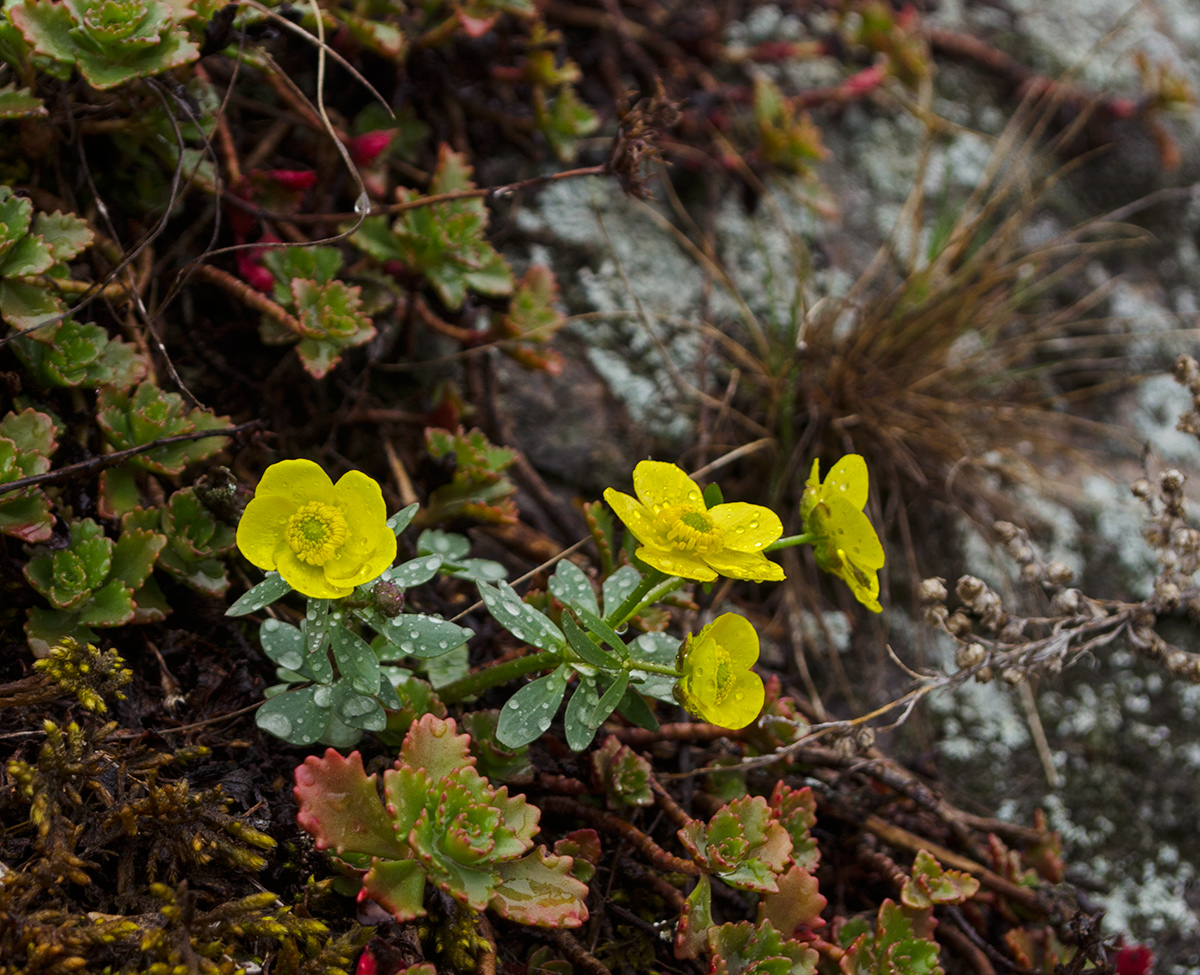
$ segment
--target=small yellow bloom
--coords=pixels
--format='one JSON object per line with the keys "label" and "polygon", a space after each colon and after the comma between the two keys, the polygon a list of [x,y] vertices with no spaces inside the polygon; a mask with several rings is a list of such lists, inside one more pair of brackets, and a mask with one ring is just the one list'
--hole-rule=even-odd
{"label": "small yellow bloom", "polygon": [[783,527],[777,515],[765,507],[746,503],[729,503],[707,508],[699,487],[675,464],[644,460],[635,467],[633,479],[637,499],[609,487],[604,493],[605,499],[642,545],[635,554],[645,563],[669,575],[706,582],[719,576],[757,581],[777,581],[785,579],[783,568],[767,559],[762,550],[781,536]]}
{"label": "small yellow bloom", "polygon": [[373,580],[392,564],[397,550],[396,536],[386,523],[386,508],[378,483],[360,471],[347,472],[335,485],[319,465],[304,459],[277,462],[265,472],[237,527],[236,545],[249,561],[263,570],[277,570],[292,589],[314,598],[336,598],[348,595],[358,585]]}
{"label": "small yellow bloom", "polygon": [[874,612],[880,613],[878,570],[885,565],[885,555],[877,533],[863,510],[868,498],[869,486],[866,462],[860,454],[845,455],[831,470],[822,484],[819,477],[819,460],[814,460],[810,476],[800,502],[800,511],[806,533],[815,536],[813,547],[818,567],[843,579],[860,602]]}
{"label": "small yellow bloom", "polygon": [[732,729],[743,728],[758,718],[766,697],[762,680],[751,668],[759,657],[759,639],[752,625],[741,616],[728,612],[684,641],[677,658],[677,668],[683,673],[675,687],[675,697],[683,707],[710,723]]}

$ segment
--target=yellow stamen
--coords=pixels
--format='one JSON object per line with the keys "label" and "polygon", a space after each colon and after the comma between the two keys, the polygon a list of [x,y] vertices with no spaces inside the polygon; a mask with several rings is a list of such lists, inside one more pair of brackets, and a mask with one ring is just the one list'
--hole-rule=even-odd
{"label": "yellow stamen", "polygon": [[723,546],[723,533],[713,522],[710,516],[704,512],[680,506],[672,506],[657,513],[657,520],[667,538],[674,548],[699,555],[703,555],[721,550]]}
{"label": "yellow stamen", "polygon": [[348,533],[348,526],[345,518],[337,508],[324,502],[313,501],[302,506],[290,517],[284,532],[286,542],[299,559],[309,564],[319,566],[324,564],[334,557],[345,541]]}

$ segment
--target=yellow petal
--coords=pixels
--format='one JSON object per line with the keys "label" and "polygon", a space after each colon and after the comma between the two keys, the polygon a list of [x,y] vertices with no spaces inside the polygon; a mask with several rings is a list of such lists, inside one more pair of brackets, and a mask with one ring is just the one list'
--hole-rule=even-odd
{"label": "yellow petal", "polygon": [[353,587],[373,580],[390,567],[396,556],[397,546],[395,534],[384,524],[384,533],[378,533],[372,538],[366,535],[352,537],[335,559],[323,566],[326,578],[332,585]]}
{"label": "yellow petal", "polygon": [[236,535],[236,546],[250,562],[261,569],[270,570],[276,568],[276,551],[283,537],[287,522],[300,506],[289,497],[276,494],[257,494],[246,506],[238,525]]}
{"label": "yellow petal", "polygon": [[311,501],[335,503],[332,481],[320,466],[310,460],[300,459],[290,459],[271,465],[264,473],[256,489],[256,497],[274,494],[291,499],[297,507]]}
{"label": "yellow petal", "polygon": [[302,561],[285,545],[278,553],[278,570],[286,582],[295,590],[306,596],[325,599],[338,598],[349,595],[354,587],[339,587],[327,580],[322,567],[311,565]]}
{"label": "yellow petal", "polygon": [[713,716],[707,719],[713,723],[729,729],[740,729],[755,721],[761,712],[765,699],[765,690],[762,680],[755,672],[747,670],[737,675],[733,686],[722,702],[713,711]]}
{"label": "yellow petal", "polygon": [[759,638],[752,624],[743,617],[735,613],[726,613],[717,618],[706,630],[709,637],[723,648],[729,656],[730,663],[736,670],[747,671],[759,658]]}
{"label": "yellow petal", "polygon": [[864,508],[868,498],[869,488],[868,469],[864,458],[857,454],[850,454],[841,458],[828,473],[823,484],[821,493],[824,501],[839,496],[846,499],[860,511]]}
{"label": "yellow petal", "polygon": [[714,581],[718,574],[702,560],[688,553],[676,550],[667,551],[643,546],[636,550],[636,556],[648,565],[666,574],[703,582]]}
{"label": "yellow petal", "polygon": [[369,476],[357,470],[352,470],[343,475],[333,488],[337,503],[350,524],[360,524],[372,526],[386,523],[387,516],[386,507],[379,484]]}
{"label": "yellow petal", "polygon": [[781,566],[771,561],[761,552],[747,553],[732,551],[723,551],[704,556],[705,562],[718,573],[729,578],[759,582],[768,581],[783,581],[786,577]]}
{"label": "yellow petal", "polygon": [[885,553],[873,526],[864,512],[854,506],[852,501],[844,497],[834,496],[827,501],[828,514],[824,524],[824,528],[834,547],[844,551],[851,560],[859,566],[872,571],[882,568],[885,563]]}
{"label": "yellow petal", "polygon": [[724,547],[737,552],[756,552],[775,541],[782,535],[783,529],[781,521],[775,513],[766,507],[742,502],[720,504],[708,510],[708,514],[716,525],[724,531]]}
{"label": "yellow petal", "polygon": [[651,517],[644,506],[634,498],[624,493],[608,487],[604,492],[604,498],[619,518],[638,540],[644,543],[651,543],[655,541],[657,534]]}
{"label": "yellow petal", "polygon": [[653,509],[677,505],[703,511],[706,507],[699,487],[677,465],[655,461],[642,461],[635,468],[633,475],[635,493],[640,501]]}

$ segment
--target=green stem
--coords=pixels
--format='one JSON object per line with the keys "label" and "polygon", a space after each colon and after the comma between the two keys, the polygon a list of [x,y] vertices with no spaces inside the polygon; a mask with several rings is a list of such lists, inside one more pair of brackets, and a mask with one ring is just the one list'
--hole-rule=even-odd
{"label": "green stem", "polygon": [[643,604],[645,597],[657,586],[670,578],[659,570],[649,568],[646,574],[634,589],[618,607],[615,611],[606,615],[605,622],[615,629],[627,622]]}
{"label": "green stem", "polygon": [[471,674],[445,685],[436,692],[439,698],[446,704],[454,703],[477,695],[490,688],[506,683],[526,674],[539,670],[550,669],[562,662],[563,654],[559,651],[543,651],[485,667]]}
{"label": "green stem", "polygon": [[629,669],[670,676],[678,678],[682,676],[680,672],[675,668],[670,666],[655,664],[650,662],[637,660],[631,658],[628,662]]}
{"label": "green stem", "polygon": [[804,544],[812,544],[819,536],[814,535],[807,533],[791,536],[781,538],[767,546],[762,551],[769,552]]}

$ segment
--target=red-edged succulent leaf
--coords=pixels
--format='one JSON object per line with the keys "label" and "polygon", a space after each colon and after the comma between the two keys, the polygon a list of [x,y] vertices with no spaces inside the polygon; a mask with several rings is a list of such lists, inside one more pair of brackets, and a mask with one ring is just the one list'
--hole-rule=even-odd
{"label": "red-edged succulent leaf", "polygon": [[475,767],[476,760],[470,753],[470,737],[465,734],[456,734],[457,726],[453,718],[442,719],[432,714],[425,714],[411,726],[403,742],[396,767],[407,765],[415,769],[423,769],[434,782],[450,776],[460,769]]}
{"label": "red-edged succulent leaf", "polygon": [[791,840],[786,829],[772,818],[770,806],[762,796],[747,797],[734,800],[719,810],[708,824],[693,821],[678,831],[680,840],[698,862],[732,886],[772,894],[778,890],[776,876],[783,872],[791,851]]}
{"label": "red-edged succulent leaf", "polygon": [[910,877],[905,880],[901,894],[901,902],[907,907],[920,910],[937,905],[956,905],[972,897],[978,892],[980,884],[977,879],[964,872],[943,869],[935,857],[927,851],[921,849],[916,856]]}
{"label": "red-edged succulent leaf", "polygon": [[787,831],[792,840],[792,861],[810,873],[819,865],[820,855],[816,840],[812,838],[809,831],[816,822],[816,802],[810,786],[795,790],[780,780],[776,783],[770,802],[773,815]]}
{"label": "red-edged succulent leaf", "polygon": [[684,909],[677,924],[674,954],[677,959],[695,959],[708,948],[707,933],[713,922],[711,906],[711,885],[707,875],[702,875],[691,893],[686,900]]}
{"label": "red-edged succulent leaf", "polygon": [[776,929],[788,936],[793,936],[798,928],[817,929],[826,923],[820,916],[827,904],[827,899],[819,893],[817,880],[813,875],[798,865],[794,864],[786,873],[778,878],[778,892],[764,896],[759,904],[758,922],[770,921]]}
{"label": "red-edged succulent leaf", "polygon": [[585,902],[589,888],[571,875],[572,857],[550,855],[539,845],[531,854],[519,860],[503,862],[497,866],[501,884],[490,901],[490,906],[506,919],[520,923],[544,927],[565,928],[578,927],[589,917]]}
{"label": "red-edged succulent leaf", "polygon": [[373,900],[392,914],[397,921],[409,921],[426,914],[423,903],[426,875],[421,863],[415,859],[400,860],[375,858],[362,879],[362,887],[358,896],[359,900]]}
{"label": "red-edged succulent leaf", "polygon": [[513,341],[503,346],[504,352],[527,369],[546,371],[556,376],[562,369],[562,358],[556,353],[538,346],[549,342],[565,321],[564,316],[557,310],[558,286],[553,272],[545,266],[535,265],[529,268],[519,283],[511,299],[507,313],[499,322],[497,329],[500,336]]}
{"label": "red-edged succulent leaf", "polygon": [[712,957],[711,975],[814,975],[818,958],[817,952],[798,942],[786,939],[766,920],[757,926],[748,921],[709,928],[708,939]]}
{"label": "red-edged succulent leaf", "polygon": [[594,875],[601,853],[601,842],[598,834],[594,829],[587,828],[573,831],[554,843],[554,853],[561,856],[570,856],[574,861],[571,874],[584,884],[588,883]]}
{"label": "red-edged succulent leaf", "polygon": [[613,808],[632,806],[648,806],[653,804],[654,798],[649,783],[651,771],[650,763],[614,736],[609,736],[601,746],[593,752],[591,757],[593,773],[596,782],[607,793],[609,805]]}
{"label": "red-edged succulent leaf", "polygon": [[315,838],[319,850],[331,849],[339,855],[348,853],[366,855],[391,860],[404,860],[412,856],[402,837],[396,837],[393,820],[383,805],[376,787],[376,775],[366,775],[360,754],[356,751],[345,757],[330,747],[323,757],[310,756],[295,771],[295,796],[300,806],[297,823]]}

